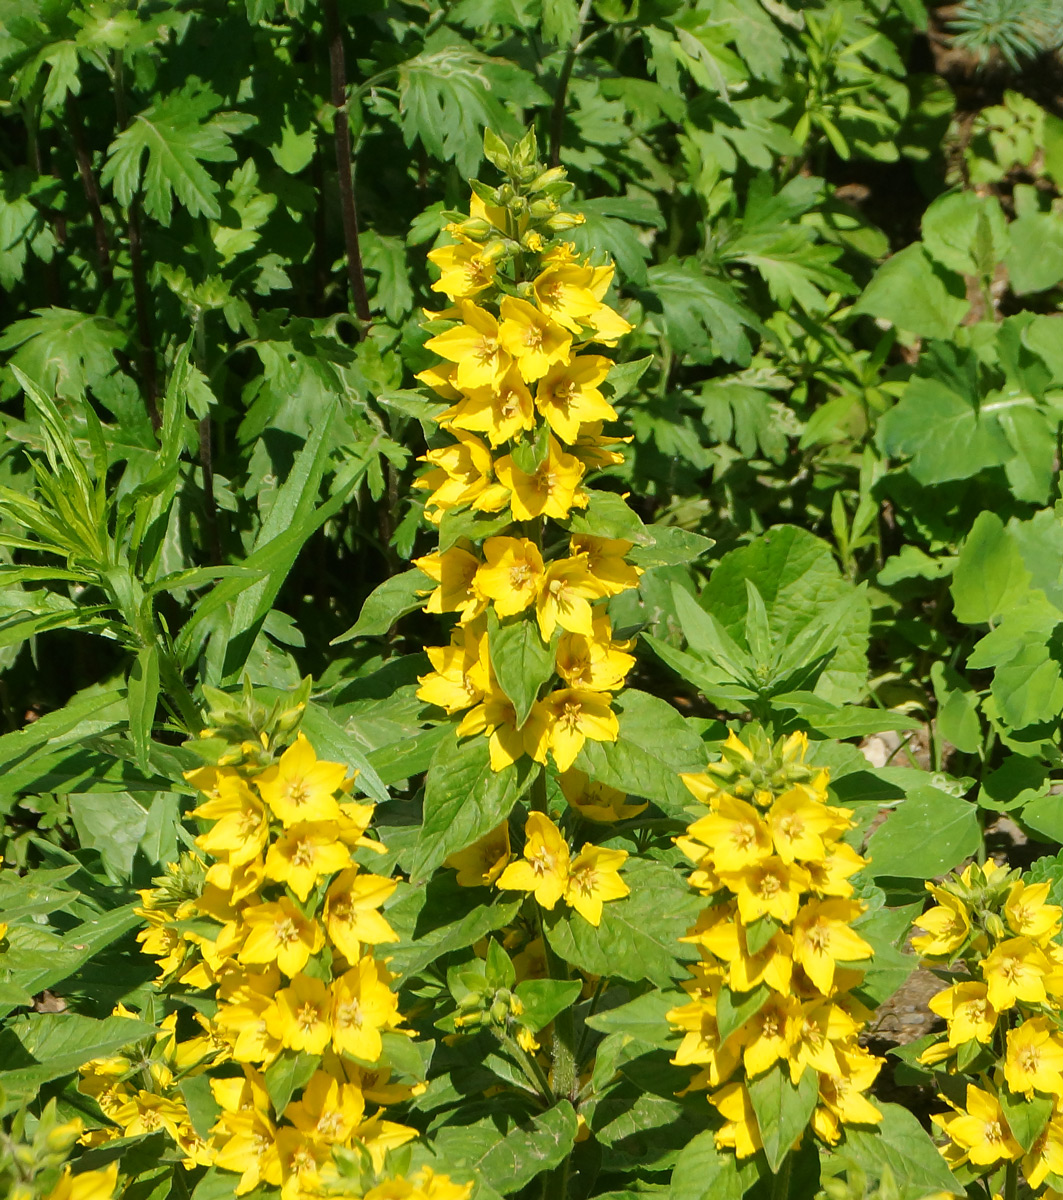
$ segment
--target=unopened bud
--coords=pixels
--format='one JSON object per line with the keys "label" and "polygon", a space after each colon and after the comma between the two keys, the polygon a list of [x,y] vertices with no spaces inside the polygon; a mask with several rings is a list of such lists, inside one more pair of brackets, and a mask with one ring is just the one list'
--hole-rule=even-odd
{"label": "unopened bud", "polygon": [[541,173],[530,185],[530,190],[533,192],[539,191],[559,181],[564,180],[566,172],[564,168],[560,167],[553,167]]}
{"label": "unopened bud", "polygon": [[584,215],[570,212],[558,212],[549,218],[547,225],[554,232],[563,232],[574,228],[585,223]]}

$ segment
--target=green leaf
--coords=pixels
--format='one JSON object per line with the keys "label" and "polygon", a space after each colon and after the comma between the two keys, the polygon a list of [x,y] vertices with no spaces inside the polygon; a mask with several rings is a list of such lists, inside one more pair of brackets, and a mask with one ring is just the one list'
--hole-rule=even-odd
{"label": "green leaf", "polygon": [[955,617],[966,624],[989,624],[1027,594],[1031,577],[1024,564],[1021,554],[996,512],[984,511],[979,513],[961,550],[950,588],[953,597]]}
{"label": "green leaf", "polygon": [[[1003,259],[1008,246],[1008,225],[996,196],[984,196],[970,190],[952,192],[933,201],[924,214],[922,222],[923,245],[928,253],[946,268],[961,274],[991,277],[997,264]],[[979,245],[980,240],[987,242],[984,247]]]}
{"label": "green leaf", "polygon": [[638,546],[650,546],[652,534],[624,498],[616,493],[593,489],[589,494],[589,502],[587,508],[581,511],[573,510],[568,519],[568,527],[571,534],[588,534],[601,537],[626,539]]}
{"label": "green leaf", "polygon": [[870,838],[867,849],[872,877],[893,876],[906,878],[929,879],[942,875],[976,852],[982,843],[976,804],[931,787],[920,787],[911,791]]}
{"label": "green leaf", "polygon": [[582,980],[533,979],[524,981],[515,987],[515,993],[525,1008],[519,1019],[534,1032],[541,1030],[561,1012],[572,1005],[579,997],[583,985]]}
{"label": "green leaf", "polygon": [[740,1200],[758,1179],[757,1161],[753,1157],[740,1162],[732,1151],[717,1149],[713,1132],[707,1131],[694,1138],[681,1153],[672,1175],[667,1200]]}
{"label": "green leaf", "polygon": [[918,732],[923,726],[919,721],[899,713],[868,707],[834,705],[810,692],[795,691],[771,696],[772,707],[791,711],[812,730],[828,738],[845,738],[864,736],[889,730]]}
{"label": "green leaf", "polygon": [[742,993],[733,992],[727,985],[721,988],[717,1001],[717,1016],[718,1036],[721,1043],[759,1012],[772,996],[766,985],[761,984],[750,991]]}
{"label": "green leaf", "polygon": [[541,768],[526,756],[500,772],[491,770],[487,738],[474,737],[461,741],[449,738],[441,742],[434,755],[426,777],[423,821],[409,867],[411,883],[422,883],[451,854],[464,848],[499,825],[526,791]]}
{"label": "green leaf", "polygon": [[665,989],[676,979],[685,976],[684,962],[692,957],[688,947],[678,942],[692,926],[704,904],[702,898],[691,892],[680,872],[656,862],[632,858],[626,861],[620,874],[631,890],[630,896],[603,904],[600,927],[596,928],[578,914],[558,906],[546,919],[545,934],[555,952],[582,971],[636,982],[646,979]]}
{"label": "green leaf", "polygon": [[78,898],[79,892],[62,884],[78,869],[72,866],[54,869],[31,868],[23,877],[11,872],[4,872],[0,877],[0,924],[9,924],[26,917],[43,915],[69,908]]}
{"label": "green leaf", "polygon": [[920,243],[915,243],[901,250],[880,266],[851,311],[855,314],[865,314],[888,321],[900,328],[921,337],[951,338],[969,310],[962,277],[933,263]]}
{"label": "green leaf", "polygon": [[914,1114],[899,1104],[878,1102],[883,1118],[882,1124],[869,1128],[848,1125],[844,1142],[823,1159],[824,1171],[833,1175],[857,1166],[868,1178],[879,1179],[887,1166],[892,1174],[898,1189],[898,1200],[923,1200],[931,1194],[940,1193],[962,1197],[966,1195],[965,1189],[949,1169],[937,1148]]}
{"label": "green leaf", "polygon": [[310,701],[305,709],[301,724],[302,730],[306,733],[318,754],[323,758],[344,763],[357,773],[356,788],[380,803],[385,803],[391,798],[384,784],[364,753],[347,731],[331,717],[323,706]]}
{"label": "green leaf", "polygon": [[399,618],[412,611],[422,608],[433,585],[429,577],[416,567],[398,575],[392,576],[376,587],[364,603],[356,623],[344,633],[333,639],[331,645],[341,644],[358,637],[384,636]]}
{"label": "green leaf", "polygon": [[655,525],[643,526],[643,532],[651,536],[653,540],[651,545],[636,545],[627,556],[632,563],[644,568],[663,566],[685,566],[693,563],[716,543],[712,539],[674,526]]}
{"label": "green leaf", "polygon": [[777,1172],[783,1161],[807,1127],[818,1100],[817,1074],[806,1067],[796,1085],[791,1082],[789,1071],[784,1064],[777,1062],[765,1073],[748,1081],[746,1085],[757,1119],[768,1167],[773,1173]]}
{"label": "green leaf", "polygon": [[686,993],[674,990],[654,989],[625,1004],[598,1012],[586,1018],[585,1022],[588,1027],[605,1034],[619,1033],[633,1040],[643,1042],[651,1046],[662,1047],[674,1044],[676,1036],[670,1028],[667,1019],[667,1013],[672,1009],[688,1003],[689,999]]}
{"label": "green leaf", "polygon": [[703,745],[695,732],[677,711],[664,701],[636,689],[627,689],[615,698],[613,707],[618,717],[619,735],[615,742],[586,741],[574,765],[597,781],[655,802],[667,812],[681,814],[691,802],[691,797],[679,778],[679,773],[703,770],[706,757]]}
{"label": "green leaf", "polygon": [[517,1193],[540,1174],[560,1164],[571,1151],[577,1131],[575,1112],[568,1100],[562,1100],[545,1112],[521,1123],[510,1123],[500,1111],[469,1124],[447,1124],[434,1131],[433,1151],[455,1177],[461,1179],[475,1173],[504,1196]]}
{"label": "green leaf", "polygon": [[999,1098],[1002,1110],[1013,1135],[1024,1151],[1028,1153],[1048,1122],[1052,1115],[1054,1105],[1051,1098],[1036,1095],[1029,1099],[1023,1096],[1014,1096],[1006,1088],[999,1091]]}
{"label": "green leaf", "polygon": [[91,1059],[110,1055],[127,1045],[154,1033],[156,1027],[139,1020],[111,1016],[102,1021],[70,1013],[23,1016],[11,1021],[0,1034],[0,1061],[6,1065],[0,1072],[0,1085],[5,1097],[0,1115],[6,1115],[31,1099],[42,1084],[76,1073],[79,1067]]}
{"label": "green leaf", "polygon": [[689,354],[696,362],[709,362],[715,355],[744,366],[751,360],[751,345],[746,331],[760,328],[756,316],[741,301],[730,283],[707,275],[696,260],[673,260],[648,270],[648,296],[644,304],[648,310],[660,313],[667,336],[678,353]]}
{"label": "green leaf", "polygon": [[274,1112],[279,1116],[284,1110],[294,1094],[308,1083],[320,1064],[320,1057],[301,1051],[296,1052],[284,1048],[265,1071],[264,1081]]}
{"label": "green leaf", "polygon": [[518,728],[524,725],[538,696],[541,686],[555,674],[555,643],[544,644],[536,621],[530,613],[523,613],[499,623],[492,607],[488,616],[488,632],[490,661],[499,685],[514,706]]}
{"label": "green leaf", "polygon": [[636,386],[653,361],[652,355],[639,359],[615,364],[610,368],[606,381],[612,392],[611,399],[618,400],[629,394]]}
{"label": "green leaf", "polygon": [[143,770],[148,770],[149,748],[159,694],[159,664],[157,646],[153,644],[140,649],[130,669],[127,686],[129,695],[130,731],[136,753],[138,766]]}
{"label": "green leaf", "polygon": [[[179,92],[170,94],[135,116],[131,124],[112,143],[100,178],[104,186],[112,186],[118,202],[128,207],[143,182],[144,210],[164,225],[169,225],[175,196],[180,206],[192,216],[206,216],[216,219],[222,214],[217,199],[219,186],[201,163],[232,161],[237,157],[230,144],[230,124],[211,115],[221,102],[218,96],[193,81]],[[146,153],[148,162],[142,173],[142,159]]]}
{"label": "green leaf", "polygon": [[1017,294],[1023,295],[1053,288],[1063,281],[1063,236],[1057,216],[1051,213],[1032,212],[1021,215],[1008,226],[1010,246],[1004,258],[1010,285]]}

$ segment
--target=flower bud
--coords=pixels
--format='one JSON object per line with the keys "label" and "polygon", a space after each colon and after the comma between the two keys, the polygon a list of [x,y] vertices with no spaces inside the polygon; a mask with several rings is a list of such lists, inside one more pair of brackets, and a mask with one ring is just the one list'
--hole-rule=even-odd
{"label": "flower bud", "polygon": [[570,212],[559,212],[550,217],[546,224],[552,232],[563,232],[574,228],[585,223],[584,215]]}

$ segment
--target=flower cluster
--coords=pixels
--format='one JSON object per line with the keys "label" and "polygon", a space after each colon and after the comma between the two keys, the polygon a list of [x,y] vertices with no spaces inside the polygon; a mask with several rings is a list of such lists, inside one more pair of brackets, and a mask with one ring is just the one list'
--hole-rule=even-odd
{"label": "flower cluster", "polygon": [[[605,300],[615,269],[579,256],[572,244],[548,240],[583,219],[560,210],[558,198],[569,189],[559,168],[547,170],[535,162],[535,139],[531,134],[511,151],[488,136],[485,152],[509,178],[499,189],[475,182],[469,216],[446,226],[455,243],[429,252],[441,275],[432,288],[447,295],[452,307],[430,315],[427,348],[442,360],[419,374],[418,378],[450,403],[435,419],[448,441],[427,451],[417,486],[426,492],[425,513],[441,530],[441,549],[414,561],[435,585],[425,603],[426,612],[458,614],[449,645],[427,650],[434,671],[420,679],[419,697],[461,717],[458,737],[487,736],[493,770],[500,771],[526,755],[543,764],[551,753],[560,772],[570,768],[586,740],[615,741],[619,727],[610,702],[634,663],[628,642],[615,639],[604,601],[638,584],[639,569],[626,559],[633,543],[576,527],[576,517],[590,502],[584,483],[587,471],[622,461],[613,446],[622,439],[602,436],[603,423],[618,416],[602,390],[613,364],[609,358],[585,351],[592,341],[611,346],[631,327]],[[497,667],[501,645],[515,636],[536,637],[543,665],[537,676],[521,681],[529,702],[517,698]],[[485,523],[475,514],[498,514]]]}
{"label": "flower cluster", "polygon": [[[523,891],[531,894],[543,909],[553,910],[559,901],[573,908],[596,928],[600,925],[603,903],[627,896],[630,890],[620,877],[619,870],[629,853],[621,849],[608,849],[587,842],[575,857],[561,831],[547,815],[533,810],[526,820],[523,857],[512,862],[508,823],[504,823],[465,849],[447,858],[447,865],[458,869],[457,882],[462,886],[484,886],[492,884],[503,890]],[[641,812],[644,805],[631,807]]]}
{"label": "flower cluster", "polygon": [[116,1190],[118,1167],[115,1162],[102,1169],[73,1172],[66,1158],[83,1132],[81,1119],[60,1120],[54,1098],[44,1108],[37,1120],[32,1135],[28,1137],[25,1129],[27,1114],[24,1110],[15,1116],[10,1130],[0,1129],[0,1188],[7,1200],[111,1200]]}
{"label": "flower cluster", "polygon": [[865,1095],[882,1063],[857,1043],[867,1013],[851,993],[863,977],[851,964],[871,957],[872,949],[851,926],[864,909],[849,880],[866,862],[840,838],[853,824],[849,811],[827,804],[828,775],[804,764],[807,740],[800,733],[774,744],[751,728],[744,743],[732,732],[724,746],[722,759],[700,774],[682,776],[688,788],[710,811],[693,822],[676,844],[695,865],[689,882],[710,901],[685,941],[697,946],[701,958],[684,987],[692,1000],[668,1013],[670,1022],[685,1035],[673,1061],[699,1067],[690,1089],[709,1089],[709,1100],[725,1120],[715,1136],[718,1145],[733,1148],[740,1159],[754,1154],[762,1145],[753,1093],[769,1072],[784,1073],[792,1086],[813,1078],[811,1122],[814,1133],[831,1145],[839,1140],[842,1124],[876,1124],[882,1116]]}
{"label": "flower cluster", "polygon": [[[196,1004],[200,1035],[184,1042],[176,1039],[177,1014],[166,1017],[159,1032],[133,1054],[93,1062],[84,1067],[81,1090],[95,1097],[112,1128],[92,1134],[94,1141],[164,1128],[185,1155],[185,1166],[208,1165],[233,1173],[236,1196],[261,1187],[279,1189],[284,1200],[334,1194],[464,1200],[469,1189],[427,1171],[414,1180],[387,1176],[386,1155],[415,1136],[415,1130],[384,1118],[384,1108],[410,1098],[418,1088],[391,1081],[385,1038],[402,1023],[392,976],[374,948],[398,939],[380,910],[397,883],[365,869],[357,856],[384,852],[381,844],[366,835],[373,807],[351,799],[353,781],[342,764],[320,761],[304,735],[278,755],[275,730],[224,749],[226,738],[214,736],[214,762],[185,776],[202,794],[193,814],[203,823],[196,844],[204,860],[187,854],[143,896],[143,950],[160,960],[159,984],[185,993],[205,992],[213,1004]],[[197,1137],[177,1083],[224,1063],[208,1082],[218,1115],[206,1138]],[[351,1162],[370,1164],[368,1180],[361,1168],[352,1183]]]}
{"label": "flower cluster", "polygon": [[936,903],[914,923],[923,932],[912,939],[913,947],[932,964],[949,964],[960,978],[930,1000],[930,1009],[946,1021],[946,1034],[923,1051],[919,1061],[938,1070],[948,1111],[932,1119],[948,1140],[942,1152],[953,1169],[979,1177],[1008,1164],[1018,1164],[1033,1190],[1049,1185],[1048,1197],[1063,1191],[1063,947],[1060,942],[1062,908],[1047,902],[1051,884],[1024,882],[1019,872],[988,862],[982,866],[973,864],[938,885],[926,884]]}

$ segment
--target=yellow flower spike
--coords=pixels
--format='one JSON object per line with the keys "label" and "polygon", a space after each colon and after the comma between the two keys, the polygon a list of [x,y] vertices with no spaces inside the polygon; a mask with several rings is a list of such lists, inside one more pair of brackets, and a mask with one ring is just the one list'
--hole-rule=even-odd
{"label": "yellow flower spike", "polygon": [[567,631],[592,637],[594,633],[593,616],[591,601],[602,598],[606,593],[600,581],[590,573],[586,559],[581,556],[558,559],[551,563],[542,574],[536,599],[536,617],[543,640],[549,642],[557,626]]}
{"label": "yellow flower spike", "polygon": [[582,424],[617,419],[616,411],[605,399],[599,389],[613,364],[608,358],[596,355],[581,355],[568,362],[555,364],[538,383],[535,396],[535,406],[561,441],[571,444],[577,440]]}
{"label": "yellow flower spike", "polygon": [[458,612],[463,623],[475,618],[484,608],[484,600],[473,591],[473,581],[481,564],[476,556],[463,548],[455,546],[442,553],[427,555],[413,560],[413,564],[438,585],[430,594],[424,606],[424,611],[433,613]]}
{"label": "yellow flower spike", "polygon": [[307,738],[300,732],[294,744],[285,751],[278,763],[257,777],[256,785],[261,796],[276,817],[287,827],[301,821],[337,820],[341,815],[334,793],[343,788],[347,775],[347,767],[341,764],[319,761]]}
{"label": "yellow flower spike", "polygon": [[568,363],[573,338],[569,331],[543,314],[529,302],[505,295],[500,304],[501,322],[499,328],[499,338],[504,349],[514,359],[523,381],[534,382],[547,374],[554,365]]}
{"label": "yellow flower spike", "polygon": [[456,881],[459,886],[466,887],[488,886],[496,881],[508,864],[512,856],[508,822],[504,821],[496,828],[463,850],[449,856],[443,864],[457,870]]}
{"label": "yellow flower spike", "polygon": [[522,859],[511,863],[505,868],[497,882],[497,887],[503,890],[517,890],[531,892],[541,907],[551,911],[564,895],[568,883],[570,855],[569,848],[559,829],[544,813],[531,812],[525,826],[526,841]]}
{"label": "yellow flower spike", "polygon": [[628,852],[620,849],[609,849],[586,843],[570,864],[564,897],[564,901],[596,928],[600,925],[603,903],[630,895],[630,887],[620,878],[619,869],[628,857]]}
{"label": "yellow flower spike", "polygon": [[349,849],[338,840],[340,826],[334,821],[307,821],[290,826],[270,847],[265,860],[265,874],[267,878],[286,884],[300,901],[305,901],[321,877],[333,874],[348,866],[351,860]]}
{"label": "yellow flower spike", "polygon": [[1031,1099],[1034,1091],[1063,1097],[1063,1043],[1054,1024],[1045,1016],[1026,1018],[1020,1026],[1007,1030],[1007,1041],[1004,1065],[1004,1075],[1011,1092],[1025,1094]]}
{"label": "yellow flower spike", "polygon": [[565,688],[553,692],[534,705],[527,726],[527,745],[534,758],[543,761],[547,747],[552,753],[558,770],[563,773],[570,768],[587,740],[616,741],[619,735],[619,723],[610,706],[611,695],[575,688]]}
{"label": "yellow flower spike", "polygon": [[730,871],[737,871],[761,863],[772,855],[772,843],[770,831],[757,809],[746,802],[722,793],[713,806],[713,812],[689,825],[688,836],[697,840],[710,849],[716,862]]}
{"label": "yellow flower spike", "polygon": [[117,1185],[118,1166],[117,1162],[113,1162],[101,1170],[84,1171],[74,1176],[69,1165],[65,1166],[59,1180],[44,1200],[111,1200]]}
{"label": "yellow flower spike", "polygon": [[308,1138],[328,1144],[346,1144],[354,1130],[363,1121],[365,1106],[362,1092],[354,1085],[342,1082],[324,1071],[319,1070],[314,1073],[298,1100],[290,1102],[284,1112],[284,1117]]}
{"label": "yellow flower spike", "polygon": [[332,1044],[335,1051],[369,1063],[377,1062],[382,1052],[381,1032],[395,1027],[403,1020],[398,1011],[398,997],[390,988],[392,977],[383,964],[372,958],[363,958],[332,984]]}
{"label": "yellow flower spike", "polygon": [[991,1041],[1000,1014],[989,1004],[987,987],[984,983],[972,981],[955,984],[931,997],[928,1003],[930,1010],[948,1022],[948,1046],[955,1048],[972,1039],[988,1045]]}
{"label": "yellow flower spike", "polygon": [[724,1118],[726,1123],[715,1135],[716,1146],[723,1148],[733,1148],[738,1159],[750,1157],[762,1147],[759,1128],[750,1096],[743,1083],[730,1083],[708,1098],[710,1102]]}
{"label": "yellow flower spike", "polygon": [[483,547],[485,562],[476,572],[475,585],[478,594],[493,602],[496,614],[500,617],[511,616],[523,611],[536,601],[545,577],[543,559],[539,550],[528,538],[492,537],[485,540]]}
{"label": "yellow flower spike", "polygon": [[956,1115],[934,1114],[931,1119],[967,1157],[975,1167],[989,1167],[1001,1162],[1014,1161],[1022,1156],[1022,1148],[1012,1135],[998,1100],[994,1095],[968,1083],[966,1093],[966,1111],[956,1109]]}
{"label": "yellow flower spike", "polygon": [[243,918],[250,930],[237,958],[244,964],[276,964],[285,975],[292,977],[302,971],[311,954],[316,954],[323,946],[324,936],[317,923],[305,917],[287,897],[282,897],[279,901],[252,906],[244,911]]}
{"label": "yellow flower spike", "polygon": [[926,956],[947,956],[958,950],[966,940],[971,931],[970,914],[962,901],[950,893],[927,883],[927,888],[939,902],[937,906],[924,913],[913,922],[914,926],[927,932],[912,938],[913,948],[920,954]]}
{"label": "yellow flower spike", "polygon": [[492,285],[497,268],[497,260],[484,253],[482,248],[474,242],[464,240],[455,245],[441,247],[429,252],[426,257],[441,270],[440,279],[431,284],[431,289],[444,294],[452,301],[470,299]]}
{"label": "yellow flower spike", "polygon": [[586,819],[603,824],[608,824],[636,817],[648,807],[648,803],[626,804],[626,793],[591,779],[583,772],[573,768],[559,776],[559,784],[567,802]]}
{"label": "yellow flower spike", "polygon": [[795,919],[793,928],[794,960],[801,965],[811,982],[824,994],[830,994],[834,983],[835,967],[838,961],[858,961],[872,957],[873,949],[849,926],[863,910],[863,905],[850,900],[833,899],[824,901],[813,901],[803,907]]}
{"label": "yellow flower spike", "polygon": [[989,1003],[999,1012],[1010,1008],[1018,1001],[1037,1004],[1046,1001],[1044,980],[1051,970],[1051,964],[1043,952],[1031,938],[1021,937],[1000,942],[979,965],[986,982]]}
{"label": "yellow flower spike", "polygon": [[1049,882],[1028,885],[1016,880],[1010,887],[1003,911],[1006,922],[1015,935],[1029,937],[1040,942],[1050,941],[1059,932],[1060,920],[1063,909],[1059,906],[1046,903],[1051,887]]}
{"label": "yellow flower spike", "polygon": [[455,382],[459,389],[497,386],[506,374],[512,360],[502,347],[497,320],[492,314],[467,299],[460,302],[462,324],[435,336],[425,343],[425,348],[446,360],[457,363]]}
{"label": "yellow flower spike", "polygon": [[545,516],[560,520],[567,517],[572,508],[585,508],[588,502],[586,494],[580,487],[585,468],[574,456],[564,452],[552,434],[548,439],[547,454],[540,466],[530,475],[515,465],[510,454],[496,461],[495,470],[500,484],[510,492],[509,501],[515,520],[526,521]]}
{"label": "yellow flower spike", "polygon": [[342,871],[332,882],[326,894],[324,916],[326,930],[330,941],[349,963],[356,961],[361,954],[363,945],[374,945],[397,942],[398,936],[379,910],[395,891],[398,881],[361,871],[355,866]]}

